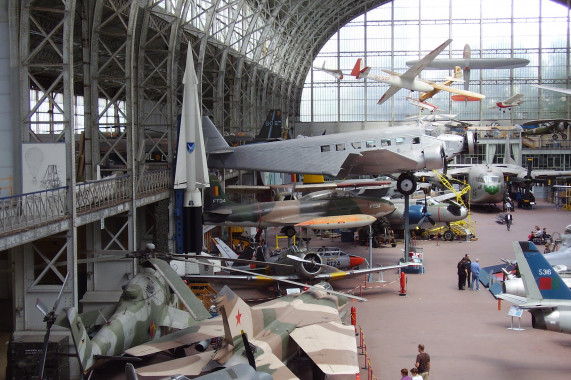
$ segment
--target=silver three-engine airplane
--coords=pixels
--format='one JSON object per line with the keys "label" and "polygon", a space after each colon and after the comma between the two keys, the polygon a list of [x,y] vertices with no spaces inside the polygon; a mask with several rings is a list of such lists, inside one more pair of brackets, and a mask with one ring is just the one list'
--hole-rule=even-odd
{"label": "silver three-engine airplane", "polygon": [[269,143],[253,144],[230,147],[218,130],[206,116],[203,120],[204,135],[209,168],[263,171],[289,173],[322,174],[340,178],[352,176],[365,175],[379,176],[383,174],[402,173],[397,184],[398,189],[402,194],[414,192],[416,181],[413,175],[405,172],[426,169],[438,169],[443,167],[446,161],[461,153],[474,151],[475,141],[473,133],[469,133],[465,136],[446,134],[435,137],[426,135],[423,128],[418,126],[400,126],[396,128],[382,128],[308,137]]}

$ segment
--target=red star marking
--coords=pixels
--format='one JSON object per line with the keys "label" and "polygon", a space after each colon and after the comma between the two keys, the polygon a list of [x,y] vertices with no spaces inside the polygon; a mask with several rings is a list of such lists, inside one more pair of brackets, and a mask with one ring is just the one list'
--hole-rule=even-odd
{"label": "red star marking", "polygon": [[241,323],[241,317],[242,315],[238,309],[238,314],[236,315],[237,325],[240,325]]}

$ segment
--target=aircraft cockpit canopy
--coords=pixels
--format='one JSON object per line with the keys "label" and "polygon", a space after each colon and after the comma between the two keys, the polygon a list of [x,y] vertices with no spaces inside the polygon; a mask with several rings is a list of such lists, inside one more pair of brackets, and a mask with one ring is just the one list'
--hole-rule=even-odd
{"label": "aircraft cockpit canopy", "polygon": [[330,199],[349,198],[353,198],[356,196],[352,193],[344,190],[323,190],[315,192],[306,195],[301,198],[301,200],[321,200]]}
{"label": "aircraft cockpit canopy", "polygon": [[499,176],[493,175],[483,175],[480,182],[482,182],[485,184],[498,184],[500,183],[500,179]]}

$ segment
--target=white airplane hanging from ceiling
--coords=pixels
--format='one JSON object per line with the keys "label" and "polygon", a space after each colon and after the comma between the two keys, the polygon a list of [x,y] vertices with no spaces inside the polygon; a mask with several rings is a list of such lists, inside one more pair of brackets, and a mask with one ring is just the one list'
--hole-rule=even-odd
{"label": "white airplane hanging from ceiling", "polygon": [[393,72],[386,70],[382,70],[388,75],[374,75],[370,74],[371,67],[360,68],[362,61],[359,57],[351,73],[356,79],[365,78],[375,81],[390,84],[389,88],[383,95],[377,103],[382,104],[403,87],[412,91],[418,91],[422,93],[429,93],[437,89],[461,95],[467,97],[482,99],[486,97],[481,94],[448,86],[441,83],[437,83],[417,78],[421,71],[427,67],[453,40],[449,39],[420,60],[403,74]]}
{"label": "white airplane hanging from ceiling", "polygon": [[[469,44],[465,44],[462,58],[440,59],[433,60],[424,67],[428,69],[454,70],[455,66],[459,66],[463,69],[464,79],[464,89],[468,91],[471,70],[494,69],[510,69],[522,67],[528,65],[530,61],[528,59],[518,58],[472,58]],[[416,65],[420,62],[418,59],[405,62],[407,66],[412,67]],[[458,96],[455,100],[460,99]]]}

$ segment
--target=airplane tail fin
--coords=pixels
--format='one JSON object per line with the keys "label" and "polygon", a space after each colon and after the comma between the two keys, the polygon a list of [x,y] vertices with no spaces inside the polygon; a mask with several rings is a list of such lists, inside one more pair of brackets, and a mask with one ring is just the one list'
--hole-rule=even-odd
{"label": "airplane tail fin", "polygon": [[462,68],[458,66],[455,66],[454,71],[454,79],[458,80],[458,79],[462,78],[463,72]]}
{"label": "airplane tail fin", "polygon": [[254,140],[261,141],[276,140],[282,138],[282,126],[281,109],[271,109],[268,113],[264,123],[258,134]]}
{"label": "airplane tail fin", "polygon": [[[216,237],[212,239],[223,257],[229,258],[232,259],[237,259],[238,255],[225,243],[219,238]],[[230,262],[229,261],[228,266],[232,266],[234,262]]]}
{"label": "airplane tail fin", "polygon": [[73,341],[75,346],[80,367],[83,373],[87,372],[94,364],[93,357],[93,347],[88,333],[75,307],[71,307],[66,312]]}
{"label": "airplane tail fin", "polygon": [[471,49],[469,45],[470,44],[466,44],[464,48],[463,54],[463,58],[466,59],[470,59],[471,57]]}
{"label": "airplane tail fin", "polygon": [[203,130],[203,137],[205,142],[206,148],[206,153],[218,153],[223,152],[230,153],[230,147],[222,135],[218,130],[211,120],[207,116],[203,116],[202,120]]}
{"label": "airplane tail fin", "polygon": [[215,210],[231,203],[227,198],[219,180],[215,175],[210,175],[210,188],[204,189],[204,210],[207,211]]}
{"label": "airplane tail fin", "polygon": [[244,331],[248,337],[252,337],[263,328],[262,324],[262,319],[256,319],[258,325],[254,327],[254,319],[256,312],[253,310],[227,286],[224,286],[218,294],[214,302],[222,315],[225,334],[224,340],[229,344],[233,344],[234,337],[241,337],[241,332]]}
{"label": "airplane tail fin", "polygon": [[[363,71],[361,71],[361,64],[362,60],[363,59],[359,58],[355,64],[352,71],[351,70],[351,75],[358,79],[360,78]],[[367,74],[368,73],[370,69],[369,67],[365,67],[365,70],[367,70]]]}
{"label": "airplane tail fin", "polygon": [[528,241],[513,242],[516,257],[521,275],[523,279],[526,293],[526,297],[530,300],[556,299],[563,300],[571,300],[571,291],[559,275],[553,268],[533,243]]}

